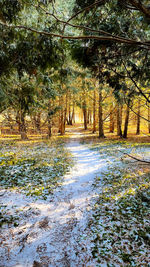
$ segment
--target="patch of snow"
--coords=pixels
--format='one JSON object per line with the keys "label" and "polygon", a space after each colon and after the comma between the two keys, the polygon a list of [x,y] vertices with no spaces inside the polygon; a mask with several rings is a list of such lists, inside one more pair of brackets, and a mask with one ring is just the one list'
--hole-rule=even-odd
{"label": "patch of snow", "polygon": [[69,173],[65,175],[63,184],[55,190],[53,196],[50,196],[46,201],[42,200],[36,200],[32,197],[28,197],[15,191],[3,190],[0,192],[1,202],[8,207],[7,208],[12,215],[18,215],[20,219],[19,225],[16,227],[3,226],[0,236],[1,240],[0,259],[1,266],[10,267],[37,267],[41,266],[54,267],[63,267],[88,266],[92,267],[96,266],[91,255],[91,246],[90,237],[88,237],[87,223],[91,215],[91,204],[92,200],[96,195],[96,189],[93,189],[92,185],[96,175],[103,171],[105,171],[108,166],[108,162],[104,158],[100,156],[99,152],[91,151],[86,144],[84,145],[77,142],[72,142],[67,145],[68,149],[72,154],[76,162],[74,166]]}

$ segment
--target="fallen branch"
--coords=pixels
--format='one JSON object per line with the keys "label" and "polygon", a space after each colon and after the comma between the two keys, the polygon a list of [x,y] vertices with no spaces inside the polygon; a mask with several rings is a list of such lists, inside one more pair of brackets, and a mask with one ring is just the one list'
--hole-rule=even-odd
{"label": "fallen branch", "polygon": [[20,253],[21,253],[25,246],[25,242],[27,241],[29,234],[30,233],[27,234],[21,239],[19,243],[23,245],[22,246],[19,252]]}
{"label": "fallen branch", "polygon": [[126,155],[131,158],[135,160],[143,163],[150,164],[150,161],[143,160],[135,157],[127,153],[123,152],[119,150],[119,152],[120,152],[125,155]]}

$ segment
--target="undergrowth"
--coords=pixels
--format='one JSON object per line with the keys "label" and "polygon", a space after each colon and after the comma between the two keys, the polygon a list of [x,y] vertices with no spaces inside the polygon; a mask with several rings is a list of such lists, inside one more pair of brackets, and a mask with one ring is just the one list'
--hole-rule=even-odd
{"label": "undergrowth", "polygon": [[[5,189],[14,190],[23,193],[28,196],[33,196],[35,200],[40,198],[46,200],[53,192],[56,187],[60,186],[63,180],[63,176],[69,169],[72,164],[71,158],[68,152],[64,146],[63,141],[53,140],[54,141],[28,142],[3,142],[3,146],[1,146],[0,153],[0,185],[2,190]],[[7,206],[1,205],[0,208],[0,227],[4,223],[17,225],[17,218],[12,216],[8,211]]]}
{"label": "undergrowth", "polygon": [[54,188],[59,185],[63,176],[69,168],[70,164],[70,158],[69,154],[64,147],[63,143],[56,141],[50,142],[46,142],[34,143],[28,142],[30,143],[17,144],[16,146],[12,145],[7,145],[3,147],[0,152],[0,184],[2,188],[9,188],[19,190],[27,195],[36,196],[40,196],[45,199],[46,199],[49,194],[53,192]]}
{"label": "undergrowth", "polygon": [[[117,157],[122,154],[117,153],[117,149],[116,144],[109,145],[105,144],[105,146],[99,145],[93,147],[98,150],[111,156],[113,153],[113,160],[106,171],[96,177],[94,186],[96,186],[99,192],[93,211],[93,216],[89,223],[89,226],[91,230],[91,235],[93,242],[93,248],[92,252],[93,256],[97,261],[97,266],[117,266],[149,266],[150,258],[149,259],[150,251],[150,226],[149,222],[150,206],[150,166],[146,165],[140,165],[128,159],[120,158]],[[144,155],[144,149],[150,146],[136,144],[132,144],[134,150],[134,154],[139,157]],[[119,148],[125,152],[129,145],[131,150],[131,144],[120,144],[119,142]],[[116,150],[116,156],[114,153]]]}
{"label": "undergrowth", "polygon": [[[25,195],[34,197],[35,200],[40,198],[46,200],[53,192],[56,187],[61,186],[63,179],[64,174],[68,171],[70,166],[73,164],[70,156],[68,152],[64,146],[63,140],[53,140],[51,141],[45,141],[37,142],[31,141],[23,142],[11,141],[3,142],[0,151],[0,185],[2,190],[5,189],[14,190],[18,192],[24,193]],[[5,205],[0,205],[0,227],[4,224],[14,224],[16,227],[18,223],[18,218],[10,213],[9,208]]]}

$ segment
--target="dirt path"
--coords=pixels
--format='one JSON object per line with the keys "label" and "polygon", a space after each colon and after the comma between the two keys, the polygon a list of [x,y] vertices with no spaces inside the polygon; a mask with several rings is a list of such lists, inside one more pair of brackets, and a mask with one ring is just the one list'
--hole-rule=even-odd
{"label": "dirt path", "polygon": [[90,213],[90,204],[92,197],[97,193],[93,191],[92,186],[96,173],[98,173],[108,167],[105,159],[100,157],[99,153],[89,149],[87,145],[80,144],[78,141],[72,141],[67,146],[75,159],[75,165],[65,177],[62,187],[58,187],[51,199],[44,201],[39,200],[35,201],[31,198],[25,196],[21,194],[12,192],[5,191],[1,192],[3,203],[8,205],[16,211],[21,218],[21,222],[18,227],[2,229],[1,235],[0,262],[0,266],[11,267],[47,267],[64,267],[87,266],[95,266],[90,259],[91,258],[90,249],[90,240],[88,237],[88,231],[85,231]]}

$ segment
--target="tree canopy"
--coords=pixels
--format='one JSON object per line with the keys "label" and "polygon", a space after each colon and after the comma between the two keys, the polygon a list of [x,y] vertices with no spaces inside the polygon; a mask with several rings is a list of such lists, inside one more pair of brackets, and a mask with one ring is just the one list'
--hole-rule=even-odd
{"label": "tree canopy", "polygon": [[[137,110],[133,109],[134,103],[138,97],[142,97],[142,102],[149,110],[150,96],[149,88],[150,44],[149,40],[150,32],[150,11],[148,1],[140,1],[136,0],[132,1],[102,0],[97,1],[93,0],[80,1],[76,0],[72,0],[65,2],[60,0],[48,1],[0,0],[0,44],[1,48],[0,57],[0,69],[1,85],[0,89],[1,105],[1,111],[14,106],[16,99],[16,89],[11,85],[14,79],[14,84],[20,88],[23,79],[25,78],[28,85],[28,97],[31,107],[31,101],[33,106],[30,110],[36,107],[38,102],[45,109],[43,102],[50,111],[46,114],[52,114],[59,113],[62,123],[60,132],[64,133],[67,116],[71,117],[71,113],[68,115],[69,110],[73,112],[75,105],[90,108],[91,103],[90,99],[91,95],[88,96],[88,101],[85,97],[86,90],[81,87],[86,87],[84,72],[90,75],[94,92],[94,86],[93,79],[99,82],[99,120],[103,121],[103,94],[108,94],[107,87],[118,105],[126,105],[137,114]],[[80,89],[74,89],[74,79],[84,80],[80,84]],[[26,96],[26,90],[23,85],[22,90],[23,103],[28,102]],[[79,93],[81,89],[82,98],[81,105],[79,105]],[[39,79],[39,77],[47,77],[47,86],[45,83],[45,78]],[[84,118],[88,112],[83,108]],[[68,94],[71,98],[75,96],[75,100],[68,99]],[[48,93],[42,89],[38,88],[48,88]],[[23,112],[25,117],[29,111],[27,108],[28,112]],[[149,121],[145,115],[141,117]],[[47,101],[48,94],[51,101]]]}

